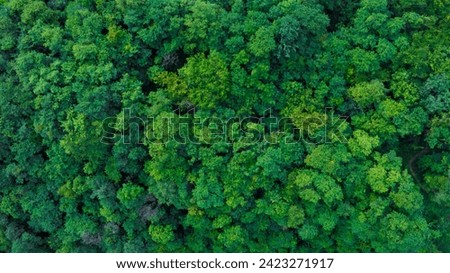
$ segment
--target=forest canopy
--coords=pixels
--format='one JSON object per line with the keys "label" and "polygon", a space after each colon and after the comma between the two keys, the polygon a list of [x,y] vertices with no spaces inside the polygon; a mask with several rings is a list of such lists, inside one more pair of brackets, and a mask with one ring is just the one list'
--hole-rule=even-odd
{"label": "forest canopy", "polygon": [[0,252],[450,252],[450,0],[144,0],[0,0]]}

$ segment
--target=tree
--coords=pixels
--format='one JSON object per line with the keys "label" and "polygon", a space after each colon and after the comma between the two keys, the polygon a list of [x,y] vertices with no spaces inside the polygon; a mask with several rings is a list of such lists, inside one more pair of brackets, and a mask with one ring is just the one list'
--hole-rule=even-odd
{"label": "tree", "polygon": [[179,99],[186,100],[201,108],[214,108],[217,104],[225,99],[227,95],[229,87],[229,74],[227,66],[223,56],[218,52],[212,51],[208,57],[203,54],[196,55],[188,59],[187,63],[184,67],[180,69],[178,74],[167,72],[160,73],[155,76],[155,80],[159,83],[166,86],[168,93]]}

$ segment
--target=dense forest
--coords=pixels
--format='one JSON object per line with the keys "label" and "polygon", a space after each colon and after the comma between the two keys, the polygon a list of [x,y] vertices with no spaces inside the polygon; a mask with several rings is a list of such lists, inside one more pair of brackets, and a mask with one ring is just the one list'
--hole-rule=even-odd
{"label": "dense forest", "polygon": [[0,0],[0,252],[450,252],[450,0],[197,0]]}

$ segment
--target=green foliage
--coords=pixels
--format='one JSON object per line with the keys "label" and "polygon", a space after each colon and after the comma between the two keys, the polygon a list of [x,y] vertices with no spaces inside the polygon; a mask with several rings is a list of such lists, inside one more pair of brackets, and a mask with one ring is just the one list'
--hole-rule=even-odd
{"label": "green foliage", "polygon": [[385,89],[383,84],[379,81],[373,81],[369,83],[358,84],[353,87],[349,89],[349,94],[354,101],[360,106],[364,108],[370,105],[376,105],[380,103],[384,97],[385,93]]}
{"label": "green foliage", "polygon": [[159,83],[167,87],[167,91],[172,95],[192,103],[196,106],[204,108],[213,108],[219,103],[226,98],[229,88],[229,73],[226,62],[220,53],[214,51],[207,57],[202,54],[196,55],[188,59],[186,65],[178,71],[178,75],[173,73],[163,72],[156,76],[155,80]]}
{"label": "green foliage", "polygon": [[450,6],[447,0],[422,1],[348,0],[218,1],[214,0],[70,1],[0,1],[0,252],[450,252],[450,188],[449,180],[450,158]]}
{"label": "green foliage", "polygon": [[174,234],[170,225],[162,226],[158,225],[152,226],[154,225],[151,225],[148,230],[149,233],[153,241],[157,242],[156,243],[164,245],[168,243],[174,239]]}

